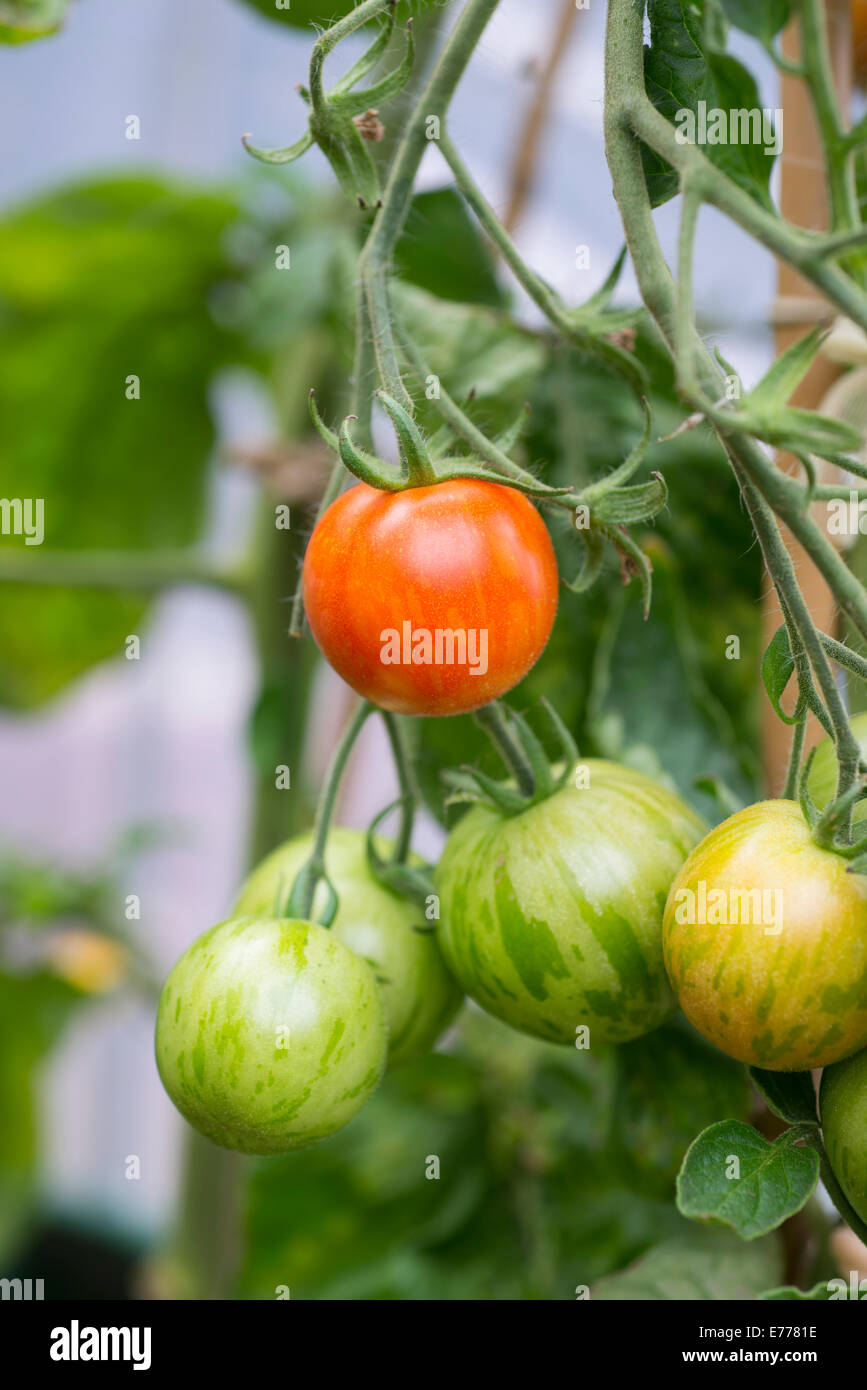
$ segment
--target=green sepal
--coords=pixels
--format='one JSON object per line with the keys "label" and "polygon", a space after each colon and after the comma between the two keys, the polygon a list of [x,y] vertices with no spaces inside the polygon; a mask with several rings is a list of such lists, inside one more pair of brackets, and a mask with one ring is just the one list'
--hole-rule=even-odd
{"label": "green sepal", "polygon": [[504,429],[502,433],[494,438],[493,443],[504,455],[509,455],[512,449],[517,442],[529,416],[531,408],[529,403],[525,403],[512,423]]}
{"label": "green sepal", "polygon": [[399,65],[370,87],[361,91],[344,89],[339,92],[335,89],[329,94],[328,103],[331,110],[339,117],[352,117],[390,99],[402,90],[411,76],[414,58],[414,46],[411,18],[407,23],[406,34],[406,51]]}
{"label": "green sepal", "polygon": [[358,418],[350,414],[343,422],[340,428],[338,439],[338,451],[344,466],[355,476],[370,486],[389,492],[398,492],[406,487],[406,478],[398,474],[389,475],[383,472],[380,460],[355,445],[351,438],[349,431],[350,422]]}
{"label": "green sepal", "polygon": [[399,858],[383,859],[376,848],[375,837],[378,827],[384,818],[405,801],[404,797],[399,799],[383,809],[374,819],[368,829],[366,839],[366,860],[371,873],[378,883],[400,896],[405,897],[425,907],[429,898],[434,892],[431,866],[411,865]]}
{"label": "green sepal", "polygon": [[419,487],[431,485],[437,480],[426,446],[418,428],[406,410],[386,392],[380,389],[373,394],[390,419],[397,437],[400,455],[409,487]]}
{"label": "green sepal", "polygon": [[586,592],[596,581],[604,564],[605,552],[605,539],[603,534],[591,527],[579,532],[584,548],[584,553],[581,567],[575,579],[571,581],[561,577],[562,584],[572,592],[578,594]]}
{"label": "green sepal", "polygon": [[446,805],[462,802],[480,802],[508,816],[517,814],[526,809],[527,803],[525,798],[502,783],[496,781],[480,771],[464,767],[456,770],[448,769],[442,773],[442,780],[454,790],[446,801]]}
{"label": "green sepal", "polygon": [[242,144],[248,153],[261,162],[277,165],[282,165],[290,163],[297,159],[314,144],[314,137],[309,129],[300,139],[293,144],[282,149],[261,149],[250,144],[250,136],[245,134],[242,138]]}
{"label": "green sepal", "polygon": [[326,426],[322,420],[315,402],[315,390],[311,387],[308,397],[309,411],[315,428],[323,440],[335,453],[339,453],[339,441],[337,435]]}
{"label": "green sepal", "polygon": [[[653,519],[667,505],[668,489],[661,474],[654,473],[651,480],[646,483],[623,487],[617,487],[602,494],[590,505],[593,519],[604,525],[624,525],[635,524]],[[581,493],[582,499],[586,501],[586,493]]]}
{"label": "green sepal", "polygon": [[377,64],[387,48],[394,26],[394,9],[390,8],[383,16],[384,22],[374,40],[361,56],[335,84],[331,91],[331,96],[340,95],[348,91],[356,82],[361,80],[370,73]]}
{"label": "green sepal", "polygon": [[626,561],[624,567],[624,583],[628,583],[632,576],[629,572],[630,564],[639,580],[642,592],[642,608],[644,619],[648,619],[652,598],[652,566],[650,560],[633,540],[625,528],[619,527],[615,530],[606,528],[606,532]]}

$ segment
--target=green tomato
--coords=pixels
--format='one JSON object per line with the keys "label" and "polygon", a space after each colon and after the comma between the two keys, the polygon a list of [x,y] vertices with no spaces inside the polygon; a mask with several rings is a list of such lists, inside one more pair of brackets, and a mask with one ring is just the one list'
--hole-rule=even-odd
{"label": "green tomato", "polygon": [[845,859],[816,845],[797,802],[777,799],[748,806],[716,827],[691,854],[672,886],[666,910],[663,940],[667,969],[683,1012],[696,1029],[728,1055],[758,1068],[781,1071],[804,1070],[833,1063],[867,1043],[867,880],[848,871]]}
{"label": "green tomato", "polygon": [[[339,896],[339,909],[330,930],[333,935],[369,962],[381,984],[389,1034],[389,1067],[418,1057],[429,1051],[456,1013],[464,996],[445,964],[431,927],[418,907],[379,884],[367,865],[365,833],[338,827],[329,832],[325,857],[328,874]],[[273,851],[250,875],[234,908],[237,914],[275,912],[277,899],[290,890],[296,874],[311,853],[313,836],[306,833]],[[326,899],[322,884],[314,902],[313,916]],[[389,843],[378,840],[380,852],[389,853]]]}
{"label": "green tomato", "polygon": [[542,802],[510,818],[481,803],[468,812],[452,831],[436,874],[441,900],[440,942],[447,961],[467,993],[488,1011],[516,1028],[548,1040],[574,1044],[578,1027],[589,1025],[591,1042],[632,1040],[659,1026],[675,1007],[665,972],[661,941],[662,912],[670,882],[705,827],[699,818],[676,796],[636,771],[610,762],[590,760],[580,765],[589,773],[589,786],[570,784]]}
{"label": "green tomato", "polygon": [[[833,800],[836,792],[838,768],[833,740],[826,736],[816,747],[808,779],[808,789],[816,807],[822,809]],[[862,758],[867,762],[867,711],[851,717],[850,726],[860,747]],[[857,802],[853,811],[853,823],[867,819],[867,799]]]}
{"label": "green tomato", "polygon": [[380,1081],[386,1061],[387,1030],[380,992],[370,966],[322,927],[308,922],[247,915],[223,922],[200,936],[177,961],[163,987],[156,1017],[156,1060],[164,1087],[186,1120],[215,1143],[247,1153],[278,1154],[301,1148],[340,1129],[361,1109]]}
{"label": "green tomato", "polygon": [[825,1145],[832,1170],[852,1207],[863,1221],[867,1222],[867,1049],[829,1067],[823,1072],[820,1090],[820,1111]]}
{"label": "green tomato", "polygon": [[0,0],[0,42],[15,44],[47,36],[57,31],[65,17],[70,0]]}

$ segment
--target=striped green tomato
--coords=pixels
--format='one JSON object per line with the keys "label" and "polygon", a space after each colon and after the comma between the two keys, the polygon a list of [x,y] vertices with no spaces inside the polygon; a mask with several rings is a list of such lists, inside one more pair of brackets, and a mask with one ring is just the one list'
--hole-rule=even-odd
{"label": "striped green tomato", "polygon": [[779,799],[749,806],[717,826],[693,851],[672,886],[665,914],[663,941],[667,968],[682,1010],[698,1031],[733,1058],[768,1070],[803,1070],[836,1062],[867,1043],[867,878],[847,872],[847,861],[815,844],[797,802]]}
{"label": "striped green tomato", "polygon": [[[816,747],[810,769],[808,788],[816,807],[822,809],[834,799],[837,784],[838,768],[834,745],[831,737],[825,737]],[[850,726],[861,749],[862,758],[867,762],[867,711],[851,717]],[[857,823],[867,819],[867,798],[856,803],[853,812],[853,822]]]}
{"label": "striped green tomato", "polygon": [[846,1197],[860,1218],[867,1223],[867,1049],[851,1057],[826,1068],[822,1076],[820,1091],[820,1112],[825,1146],[832,1169]]}
{"label": "striped green tomato", "polygon": [[369,965],[321,926],[298,920],[246,915],[223,922],[199,937],[178,960],[163,987],[157,1012],[156,1057],[161,1080],[174,1104],[194,1127],[218,1145],[248,1153],[275,1154],[295,1150],[333,1133],[354,1117],[377,1087],[386,1063],[387,1031],[380,991]]}
{"label": "striped green tomato", "polygon": [[666,977],[661,946],[662,913],[670,881],[705,828],[699,818],[676,796],[638,772],[610,762],[590,760],[578,765],[584,771],[551,797],[509,818],[484,804],[475,805],[452,830],[436,874],[441,900],[440,940],[445,958],[467,993],[488,1011],[516,1028],[548,1040],[574,1044],[578,1028],[589,1026],[591,1042],[631,1040],[659,1026],[675,1007]]}
{"label": "striped green tomato", "polygon": [[[342,942],[368,961],[380,982],[389,1030],[389,1067],[426,1054],[452,1020],[464,996],[446,966],[432,930],[421,909],[379,884],[367,865],[365,833],[338,827],[329,832],[325,854],[327,871],[339,897],[339,908],[330,930]],[[310,854],[314,837],[305,833],[275,850],[253,871],[243,887],[234,911],[239,914],[274,911],[278,898],[289,890],[297,873]],[[314,917],[326,894],[322,884],[314,904]],[[385,839],[376,841],[380,853],[388,854],[391,847]]]}

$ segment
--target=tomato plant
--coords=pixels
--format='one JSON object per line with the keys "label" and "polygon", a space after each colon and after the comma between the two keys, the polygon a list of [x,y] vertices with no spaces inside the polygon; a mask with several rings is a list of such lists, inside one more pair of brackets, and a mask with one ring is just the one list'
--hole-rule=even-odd
{"label": "tomato plant", "polygon": [[867,1221],[867,1049],[826,1068],[823,1072],[820,1091],[820,1110],[824,1141],[832,1169],[846,1197],[860,1218]]}
{"label": "tomato plant", "polygon": [[767,1070],[798,1071],[831,1064],[867,1042],[867,881],[848,872],[844,858],[817,845],[797,803],[781,800],[754,804],[723,822],[694,849],[672,885],[666,906],[663,937],[666,965],[681,1008],[693,1025],[723,1051],[744,1062]]}
{"label": "tomato plant", "polygon": [[603,761],[589,760],[580,770],[588,785],[569,785],[511,817],[490,806],[476,805],[452,830],[436,874],[443,905],[439,937],[445,957],[466,992],[491,1013],[518,1028],[545,1039],[574,1044],[579,1027],[588,1026],[591,1042],[632,1040],[659,1026],[675,1008],[662,960],[662,904],[673,876],[704,829],[700,820],[678,797],[635,771]]}
{"label": "tomato plant", "polygon": [[[270,1297],[290,1274],[324,1298],[569,1297],[578,1278],[594,1297],[804,1297],[778,1280],[827,1275],[828,1242],[783,1224],[807,1203],[819,1177],[852,1231],[865,1238],[863,1048],[867,1036],[867,717],[849,718],[848,684],[867,683],[867,598],[857,548],[834,544],[827,504],[856,532],[867,493],[863,433],[855,411],[806,409],[844,340],[861,363],[867,334],[866,123],[843,110],[822,0],[607,0],[601,137],[623,234],[574,261],[559,234],[542,274],[526,262],[520,215],[553,78],[579,5],[565,5],[527,117],[501,145],[512,187],[482,187],[458,144],[451,103],[498,10],[498,0],[400,4],[390,0],[249,0],[290,57],[308,30],[309,62],[285,148],[244,147],[272,170],[260,186],[183,200],[157,183],[89,185],[41,200],[0,227],[0,412],[4,420],[1,573],[14,602],[0,606],[6,686],[23,704],[118,649],[151,595],[195,581],[232,596],[255,635],[260,683],[251,721],[254,862],[232,916],[192,945],[169,975],[157,1010],[157,1062],[168,1096],[213,1145],[189,1146],[180,1226],[194,1228],[196,1290]],[[818,296],[807,325],[750,390],[724,356],[695,270],[708,264],[706,203]],[[236,461],[262,482],[258,527],[239,556],[197,545],[223,367],[260,369],[282,440],[238,449]],[[332,828],[342,778],[364,720],[376,710],[389,742],[398,795],[366,831]],[[251,1234],[243,1272],[227,1269],[201,1207],[240,1180],[219,1147],[273,1156],[246,1176]],[[743,60],[753,45],[804,101],[786,132],[815,128],[821,147],[773,172],[784,132]],[[334,706],[310,686],[318,651],[357,695],[320,788],[308,785]],[[770,701],[791,734],[786,768],[763,768],[782,798],[760,803],[759,666]],[[0,0],[0,41],[37,37],[60,24],[66,0]],[[847,628],[819,630],[788,546],[790,535],[810,561]],[[138,974],[143,954],[132,935],[106,949],[87,990]],[[53,986],[89,975],[63,968],[54,942],[23,992],[49,1011]],[[29,492],[47,493],[54,539],[15,551]],[[343,196],[320,195],[287,169],[316,145]],[[26,1110],[0,1136],[12,1181],[0,1212],[16,1211],[17,1145],[34,1127]],[[24,1043],[7,1023],[0,1058],[34,1069],[42,1006]],[[104,397],[121,343],[144,394]],[[30,894],[0,862],[0,907],[13,925]],[[783,623],[761,655],[763,564]],[[662,248],[653,210],[678,198],[676,255]],[[450,186],[414,193],[431,144]],[[411,851],[422,796],[426,844],[446,846],[436,866]],[[721,256],[732,316],[742,303],[740,264]],[[583,304],[556,289],[604,265]],[[42,409],[47,378],[57,393],[60,443]],[[827,210],[827,226],[789,221],[792,206]],[[367,750],[365,793],[384,790],[377,758]],[[75,421],[105,420],[81,455]],[[300,1164],[290,1152],[353,1126]],[[1,998],[15,999],[18,982],[0,955]],[[805,309],[781,287],[781,323]],[[375,455],[386,422],[395,435],[387,464]],[[810,1071],[824,1064],[820,1127]],[[496,781],[483,730],[509,770]],[[856,71],[866,6],[854,4]],[[846,318],[828,343],[813,322]],[[810,180],[810,197],[788,197],[798,175]],[[475,1002],[446,1034],[465,990]],[[626,261],[635,303],[617,293]]]}
{"label": "tomato plant", "polygon": [[[364,834],[339,827],[328,834],[326,868],[340,901],[331,929],[333,935],[370,964],[381,986],[389,1030],[389,1066],[426,1054],[452,1020],[462,1000],[462,993],[446,968],[429,923],[420,907],[377,883],[367,860]],[[314,847],[312,835],[302,835],[275,850],[251,873],[233,909],[237,916],[273,912],[281,893],[286,893]],[[314,909],[323,903],[322,889],[318,901],[314,898]]]}
{"label": "tomato plant", "polygon": [[298,1149],[338,1130],[359,1111],[379,1083],[386,1062],[387,1030],[381,997],[371,966],[316,923],[257,916],[230,918],[199,937],[179,959],[165,982],[159,1001],[156,1029],[156,1057],[161,1079],[171,1098],[190,1123],[218,1145],[247,1153],[272,1154]]}
{"label": "tomato plant", "polygon": [[304,555],[303,599],[313,635],[330,664],[358,692],[386,709],[414,715],[448,715],[478,708],[506,692],[522,678],[543,652],[557,609],[558,578],[553,546],[534,505],[515,491],[492,482],[458,479],[391,494],[359,483],[332,504],[317,524]]}

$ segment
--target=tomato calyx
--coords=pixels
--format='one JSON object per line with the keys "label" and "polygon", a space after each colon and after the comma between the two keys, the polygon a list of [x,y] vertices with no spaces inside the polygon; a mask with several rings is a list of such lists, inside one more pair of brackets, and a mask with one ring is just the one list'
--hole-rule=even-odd
{"label": "tomato calyx", "polygon": [[810,793],[808,782],[815,753],[813,749],[807,759],[800,775],[798,787],[798,797],[802,812],[811,832],[812,839],[818,847],[834,853],[850,861],[849,872],[867,874],[867,835],[853,842],[850,836],[851,812],[856,803],[867,794],[867,774],[860,775],[852,786],[843,794],[830,802],[821,812],[817,809]]}
{"label": "tomato calyx", "polygon": [[251,145],[249,134],[241,139],[248,153],[262,162],[273,164],[291,163],[316,143],[328,159],[341,186],[364,212],[376,207],[380,200],[379,175],[368,148],[369,141],[379,139],[381,126],[362,120],[365,116],[377,117],[379,105],[398,94],[411,76],[414,58],[412,20],[407,20],[405,53],[397,66],[366,89],[354,90],[355,84],[369,74],[384,55],[393,31],[395,0],[390,0],[384,23],[374,41],[327,94],[322,84],[322,70],[325,59],[341,40],[362,26],[370,18],[369,7],[361,6],[320,35],[312,49],[308,86],[297,85],[299,94],[310,108],[308,129],[298,141],[282,149],[262,149]]}
{"label": "tomato calyx", "polygon": [[463,802],[483,802],[507,816],[517,815],[553,795],[568,782],[578,756],[578,749],[570,732],[549,702],[544,699],[540,702],[545,711],[559,746],[559,756],[551,763],[541,743],[523,716],[500,701],[494,701],[475,712],[474,719],[486,732],[512,775],[510,783],[499,782],[477,769],[467,766],[443,772],[443,779],[451,789],[447,804]]}
{"label": "tomato calyx", "polygon": [[[439,431],[428,445],[409,413],[384,390],[373,393],[392,423],[398,443],[400,470],[396,472],[374,456],[361,449],[351,438],[350,423],[358,417],[351,415],[345,418],[337,435],[324,424],[315,403],[315,392],[312,388],[309,394],[309,407],[314,426],[322,438],[340,457],[345,467],[361,481],[374,488],[393,493],[408,489],[426,487],[453,479],[472,479],[495,483],[513,488],[533,499],[561,499],[571,490],[567,487],[554,488],[540,482],[496,474],[472,458],[444,456],[445,450],[452,441],[451,431]],[[523,412],[502,438],[508,448],[514,443],[527,412]]]}
{"label": "tomato calyx", "polygon": [[396,809],[405,810],[407,799],[401,796],[378,813],[368,828],[366,842],[366,855],[369,868],[377,882],[399,895],[425,908],[434,891],[431,867],[410,864],[407,859],[408,845],[401,851],[399,839],[388,860],[383,859],[376,847],[375,839],[376,833],[383,820]]}

